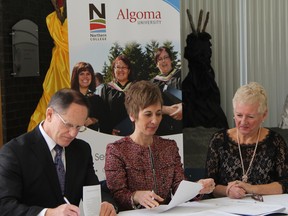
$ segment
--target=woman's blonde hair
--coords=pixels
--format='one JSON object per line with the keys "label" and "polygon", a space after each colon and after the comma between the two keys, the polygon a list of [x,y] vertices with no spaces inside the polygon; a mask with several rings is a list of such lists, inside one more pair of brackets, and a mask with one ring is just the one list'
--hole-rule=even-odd
{"label": "woman's blonde hair", "polygon": [[268,101],[266,92],[263,86],[256,82],[251,82],[248,84],[244,85],[239,88],[238,89],[235,94],[232,101],[234,110],[235,108],[237,103],[246,104],[253,104],[257,103],[259,104],[258,111],[260,113],[264,113],[268,108]]}

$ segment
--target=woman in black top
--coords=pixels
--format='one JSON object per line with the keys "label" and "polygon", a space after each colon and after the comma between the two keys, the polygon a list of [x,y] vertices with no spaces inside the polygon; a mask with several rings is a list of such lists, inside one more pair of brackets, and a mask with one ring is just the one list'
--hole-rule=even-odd
{"label": "woman in black top", "polygon": [[72,73],[71,84],[71,88],[75,90],[80,91],[86,98],[89,104],[89,115],[85,123],[88,128],[98,131],[106,133],[108,131],[106,122],[104,120],[107,114],[104,103],[102,99],[99,95],[94,94],[96,88],[94,70],[90,63],[82,62],[78,62],[73,68]]}
{"label": "woman in black top", "polygon": [[130,61],[125,55],[119,55],[112,63],[112,72],[113,80],[105,85],[102,89],[101,97],[103,98],[104,102],[108,108],[109,112],[109,119],[107,118],[110,133],[114,135],[120,135],[122,136],[129,135],[133,132],[132,128],[132,124],[129,118],[124,104],[125,98],[125,92],[130,86],[134,79]]}
{"label": "woman in black top", "polygon": [[255,82],[250,83],[240,87],[235,94],[233,100],[235,127],[230,129],[224,129],[214,134],[210,142],[206,163],[207,177],[213,178],[216,184],[213,194],[216,198],[226,196],[232,198],[242,198],[249,194],[266,195],[288,193],[288,150],[284,139],[277,133],[268,128],[262,127],[262,123],[266,118],[268,114],[267,95],[263,87],[259,84]]}
{"label": "woman in black top", "polygon": [[173,57],[171,51],[166,47],[159,47],[156,52],[154,59],[158,69],[159,69],[160,73],[152,79],[152,82],[158,85],[162,93],[162,97],[164,102],[162,109],[163,114],[163,118],[156,135],[166,135],[182,133],[182,102],[181,79],[181,72],[180,68],[173,67]]}

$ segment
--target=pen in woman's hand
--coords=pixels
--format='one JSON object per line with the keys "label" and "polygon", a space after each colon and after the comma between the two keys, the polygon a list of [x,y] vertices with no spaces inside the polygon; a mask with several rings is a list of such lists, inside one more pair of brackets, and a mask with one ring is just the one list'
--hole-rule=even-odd
{"label": "pen in woman's hand", "polygon": [[67,203],[65,204],[70,204],[70,203],[66,197],[65,196],[63,197],[65,202]]}

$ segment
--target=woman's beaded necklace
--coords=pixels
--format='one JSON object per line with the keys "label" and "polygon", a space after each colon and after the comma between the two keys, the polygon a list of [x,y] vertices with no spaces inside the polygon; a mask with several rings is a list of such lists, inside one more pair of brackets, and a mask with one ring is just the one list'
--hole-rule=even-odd
{"label": "woman's beaded necklace", "polygon": [[246,173],[245,171],[242,155],[241,150],[239,138],[238,129],[237,130],[237,138],[238,146],[240,157],[242,169],[243,176],[242,177],[242,181],[247,183],[248,179],[248,175],[252,165],[254,158],[255,157],[258,144],[261,130],[261,126],[258,131],[258,136],[254,150],[252,157],[247,170],[246,169]]}

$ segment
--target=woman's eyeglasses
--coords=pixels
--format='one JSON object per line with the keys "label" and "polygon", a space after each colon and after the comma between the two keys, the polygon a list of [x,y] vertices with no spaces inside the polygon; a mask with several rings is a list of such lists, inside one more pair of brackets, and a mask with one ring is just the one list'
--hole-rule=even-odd
{"label": "woman's eyeglasses", "polygon": [[168,60],[166,59],[170,59],[170,57],[168,56],[164,56],[163,58],[161,57],[158,58],[158,62]]}
{"label": "woman's eyeglasses", "polygon": [[118,70],[127,70],[128,68],[129,67],[121,66],[123,67],[119,66],[116,66],[115,69]]}

